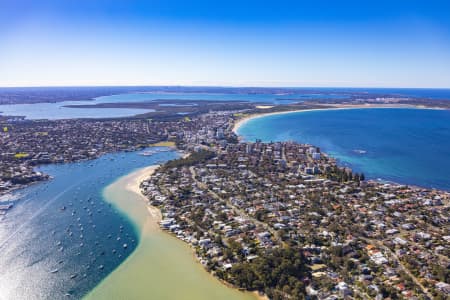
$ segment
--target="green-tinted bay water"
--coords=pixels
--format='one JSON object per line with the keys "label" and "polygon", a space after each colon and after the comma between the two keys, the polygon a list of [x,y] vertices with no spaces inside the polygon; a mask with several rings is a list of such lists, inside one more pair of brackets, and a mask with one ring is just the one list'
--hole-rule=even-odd
{"label": "green-tinted bay water", "polygon": [[183,242],[158,229],[159,211],[148,207],[141,194],[136,193],[138,183],[150,173],[149,168],[145,168],[121,178],[106,188],[103,193],[106,201],[111,203],[126,215],[135,226],[139,236],[139,242],[134,252],[115,270],[109,275],[92,291],[87,295],[86,299],[182,299],[190,300],[215,299],[256,299],[253,294],[240,292],[234,289],[229,288],[213,277],[197,262],[190,247]]}
{"label": "green-tinted bay water", "polygon": [[[53,176],[51,180],[16,191],[9,200],[0,199],[1,203],[13,203],[14,207],[4,216],[0,216],[0,300],[19,299],[80,299],[88,295],[88,299],[251,299],[252,295],[229,289],[205,271],[196,261],[189,246],[159,229],[155,218],[151,217],[141,196],[126,189],[129,183],[134,189],[141,178],[134,171],[149,165],[158,164],[177,157],[176,153],[162,147],[156,147],[157,153],[150,156],[144,156],[134,152],[108,154],[92,161],[42,166],[40,170]],[[122,247],[126,242],[127,248]]]}

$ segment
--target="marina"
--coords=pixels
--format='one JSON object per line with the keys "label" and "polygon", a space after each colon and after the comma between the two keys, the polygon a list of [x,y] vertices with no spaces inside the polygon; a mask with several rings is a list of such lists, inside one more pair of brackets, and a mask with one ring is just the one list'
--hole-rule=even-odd
{"label": "marina", "polygon": [[[175,158],[178,154],[168,148],[156,147],[145,151],[153,151],[152,155],[144,156],[134,152],[109,154],[92,161],[41,167],[41,171],[53,175],[52,180],[34,185],[18,191],[13,195],[14,207],[1,219],[0,238],[0,249],[3,255],[0,266],[3,271],[0,275],[0,298],[31,299],[65,298],[110,299],[112,295],[143,295],[149,293],[158,295],[158,299],[173,299],[182,295],[186,299],[255,299],[253,294],[240,292],[226,286],[209,274],[197,261],[188,245],[159,229],[156,210],[150,213],[140,195],[129,192],[123,184],[114,184],[118,178],[138,168]],[[125,176],[135,185],[140,179]],[[35,273],[32,279],[27,275],[31,272]],[[128,284],[117,284],[126,279]],[[177,290],[171,287],[177,281]]]}
{"label": "marina", "polygon": [[103,188],[117,178],[126,174],[133,170],[158,161],[164,161],[177,157],[175,152],[162,151],[150,156],[142,156],[134,152],[109,154],[95,160],[76,163],[43,166],[40,170],[53,176],[52,180],[36,184],[17,191],[9,198],[10,204],[1,204],[10,208],[5,216],[0,215],[0,249],[2,256],[0,263],[0,299],[58,299],[64,297],[79,299],[93,288],[124,261],[135,249],[139,240],[136,229],[130,222],[128,217],[111,204],[105,202],[102,194]]}
{"label": "marina", "polygon": [[104,196],[106,201],[125,213],[136,227],[140,240],[134,252],[116,269],[109,275],[93,290],[84,299],[139,299],[149,297],[156,299],[184,299],[189,300],[230,299],[247,300],[256,299],[256,295],[251,293],[245,293],[226,286],[217,279],[210,275],[196,259],[192,250],[186,243],[182,242],[159,228],[159,221],[161,217],[159,210],[148,205],[145,197],[140,194],[139,183],[151,174],[156,167],[147,167],[120,178],[104,190]]}
{"label": "marina", "polygon": [[0,1],[0,218],[0,300],[80,300],[310,300],[367,299],[450,300],[450,1],[288,1],[141,1],[18,1]]}

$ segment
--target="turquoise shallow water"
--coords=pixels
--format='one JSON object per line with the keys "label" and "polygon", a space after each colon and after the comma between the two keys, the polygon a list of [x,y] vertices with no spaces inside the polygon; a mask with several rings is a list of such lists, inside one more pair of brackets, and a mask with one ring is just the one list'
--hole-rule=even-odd
{"label": "turquoise shallow water", "polygon": [[[103,200],[103,189],[118,178],[136,169],[166,161],[178,157],[174,151],[156,153],[151,156],[142,156],[135,152],[109,154],[95,160],[76,163],[44,166],[41,170],[52,175],[55,179],[28,187],[15,193],[14,208],[9,211],[6,216],[0,218],[0,299],[79,299],[94,287],[128,257],[137,245],[138,240],[137,231],[127,217]],[[128,248],[122,247],[125,242]],[[169,150],[159,147],[155,149]]]}
{"label": "turquoise shallow water", "polygon": [[239,128],[238,133],[243,136],[245,140],[252,141],[258,138],[264,141],[281,141],[292,140],[317,145],[324,151],[339,159],[342,164],[351,166],[354,170],[365,173],[367,178],[388,180],[397,182],[450,190],[450,110],[394,109],[353,109],[351,110],[336,110],[304,112],[269,116],[261,118],[252,119]]}

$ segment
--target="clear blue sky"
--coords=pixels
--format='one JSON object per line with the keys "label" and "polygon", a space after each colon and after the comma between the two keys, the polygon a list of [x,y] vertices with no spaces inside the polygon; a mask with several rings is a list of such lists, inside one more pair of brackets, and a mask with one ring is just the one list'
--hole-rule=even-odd
{"label": "clear blue sky", "polygon": [[0,0],[0,86],[97,85],[223,85],[246,86],[334,86],[377,87],[450,87],[450,1],[416,0],[339,1],[303,0],[291,1],[248,1],[242,0],[210,1],[64,0]]}

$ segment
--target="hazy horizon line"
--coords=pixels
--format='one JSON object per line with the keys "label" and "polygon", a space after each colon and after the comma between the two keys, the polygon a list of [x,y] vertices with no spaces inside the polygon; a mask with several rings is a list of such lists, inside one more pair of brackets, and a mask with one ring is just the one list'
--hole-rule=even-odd
{"label": "hazy horizon line", "polygon": [[212,88],[250,88],[273,89],[277,88],[282,89],[302,89],[309,88],[307,89],[316,88],[343,89],[347,88],[350,89],[425,89],[448,90],[450,89],[450,87],[428,87],[424,86],[418,87],[392,86],[336,86],[330,85],[306,86],[265,85],[213,85],[215,84],[208,85],[201,84],[203,85],[169,84],[154,84],[156,85],[148,84],[100,84],[87,85],[81,84],[75,84],[73,85],[5,85],[7,86],[0,85],[0,89],[15,88],[86,88],[90,87],[94,88],[107,87],[155,87],[155,88],[162,87],[181,87]]}

